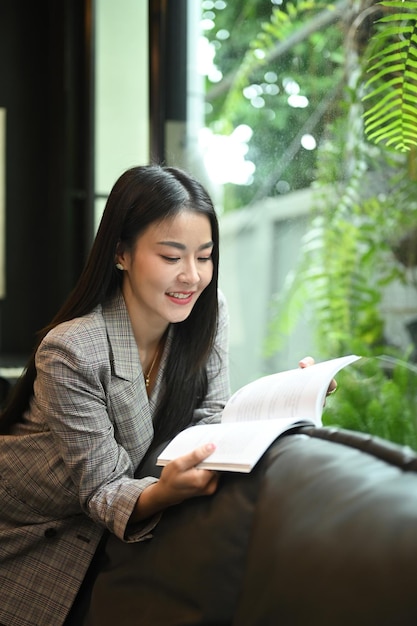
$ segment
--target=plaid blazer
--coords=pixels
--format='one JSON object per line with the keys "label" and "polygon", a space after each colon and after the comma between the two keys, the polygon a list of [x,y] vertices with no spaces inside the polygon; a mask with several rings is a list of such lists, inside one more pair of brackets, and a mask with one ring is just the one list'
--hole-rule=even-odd
{"label": "plaid blazer", "polygon": [[[37,375],[31,407],[12,436],[0,436],[0,624],[7,626],[60,626],[66,618],[105,528],[124,541],[139,541],[150,537],[158,516],[146,525],[127,530],[128,519],[142,490],[156,479],[152,477],[135,479],[134,472],[148,449],[153,437],[152,422],[171,339],[169,333],[153,393],[148,400],[137,348],[123,298],[120,293],[107,307],[99,307],[90,314],[59,325],[45,337],[36,354]],[[217,422],[229,393],[227,345],[228,320],[224,298],[220,297],[219,324],[216,345],[208,364],[209,390],[203,405],[195,412],[194,421]]]}

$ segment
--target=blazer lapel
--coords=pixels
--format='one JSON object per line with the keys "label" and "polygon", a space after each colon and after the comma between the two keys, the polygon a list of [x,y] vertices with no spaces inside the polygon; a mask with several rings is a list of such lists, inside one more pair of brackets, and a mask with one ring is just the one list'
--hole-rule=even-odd
{"label": "blazer lapel", "polygon": [[141,375],[142,371],[138,350],[135,340],[126,306],[121,291],[115,298],[103,308],[103,316],[105,321],[111,352],[111,357],[114,374],[119,377],[130,381],[134,381]]}
{"label": "blazer lapel", "polygon": [[113,421],[116,438],[129,454],[134,468],[139,464],[150,444],[153,436],[152,409],[148,400],[139,355],[128,314],[122,294],[120,293],[103,308],[103,316],[106,326],[109,344],[112,372],[113,378],[109,395],[109,413]]}

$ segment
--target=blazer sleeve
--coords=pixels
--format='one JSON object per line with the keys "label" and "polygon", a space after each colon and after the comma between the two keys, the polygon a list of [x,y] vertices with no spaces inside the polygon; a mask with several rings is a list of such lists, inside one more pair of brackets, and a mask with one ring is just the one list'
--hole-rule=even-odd
{"label": "blazer sleeve", "polygon": [[[72,327],[67,332],[64,325],[48,334],[38,349],[36,359],[37,377],[35,381],[35,395],[32,410],[51,432],[56,446],[70,475],[83,510],[95,522],[111,531],[121,539],[125,539],[129,520],[137,500],[145,487],[157,479],[151,477],[138,480],[133,478],[134,470],[128,451],[115,440],[113,425],[108,412],[107,395],[111,373],[106,335],[100,330]],[[150,520],[149,526],[138,527],[134,537],[128,537],[133,540],[144,538],[157,522],[157,518]]]}
{"label": "blazer sleeve", "polygon": [[207,364],[208,384],[208,392],[202,404],[194,413],[193,420],[193,424],[202,423],[214,423],[219,422],[225,405],[230,396],[229,363],[229,349],[228,340],[229,318],[226,299],[220,290],[219,292],[219,308],[218,325],[215,343]]}

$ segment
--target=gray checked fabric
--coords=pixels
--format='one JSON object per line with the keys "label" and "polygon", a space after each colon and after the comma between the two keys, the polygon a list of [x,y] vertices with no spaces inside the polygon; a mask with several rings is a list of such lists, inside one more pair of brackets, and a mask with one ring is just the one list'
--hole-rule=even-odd
{"label": "gray checked fabric", "polygon": [[[142,490],[156,479],[152,477],[134,479],[134,472],[148,449],[153,437],[152,420],[161,386],[162,375],[171,344],[171,334],[167,340],[155,387],[149,400],[146,392],[140,361],[123,298],[120,294],[107,306],[98,308],[88,315],[62,324],[48,334],[38,350],[36,360],[37,374],[34,399],[23,423],[12,436],[0,436],[0,624],[7,626],[60,626],[65,619],[104,531],[108,530],[124,541],[142,541],[152,537],[152,529],[159,521],[158,515],[145,526],[127,530],[129,517]],[[206,399],[194,416],[194,421],[217,422],[229,393],[227,340],[228,319],[225,301],[220,293],[219,324],[216,345],[208,365],[209,387]]]}

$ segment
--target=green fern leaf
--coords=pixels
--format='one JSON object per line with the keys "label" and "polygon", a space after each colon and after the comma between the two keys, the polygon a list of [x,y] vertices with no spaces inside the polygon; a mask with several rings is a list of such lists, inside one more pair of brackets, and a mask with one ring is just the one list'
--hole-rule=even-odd
{"label": "green fern leaf", "polygon": [[387,1],[378,4],[394,9],[402,9],[403,11],[386,15],[377,22],[385,27],[373,37],[378,46],[383,46],[370,59],[368,72],[373,74],[366,83],[366,88],[371,90],[363,97],[363,101],[373,103],[363,116],[366,136],[373,144],[384,143],[387,148],[391,147],[400,152],[408,151],[417,144],[417,17],[415,2]]}
{"label": "green fern leaf", "polygon": [[416,6],[415,4],[415,0],[384,0],[379,3],[379,4],[386,7],[391,8],[399,8],[412,11],[415,10]]}

